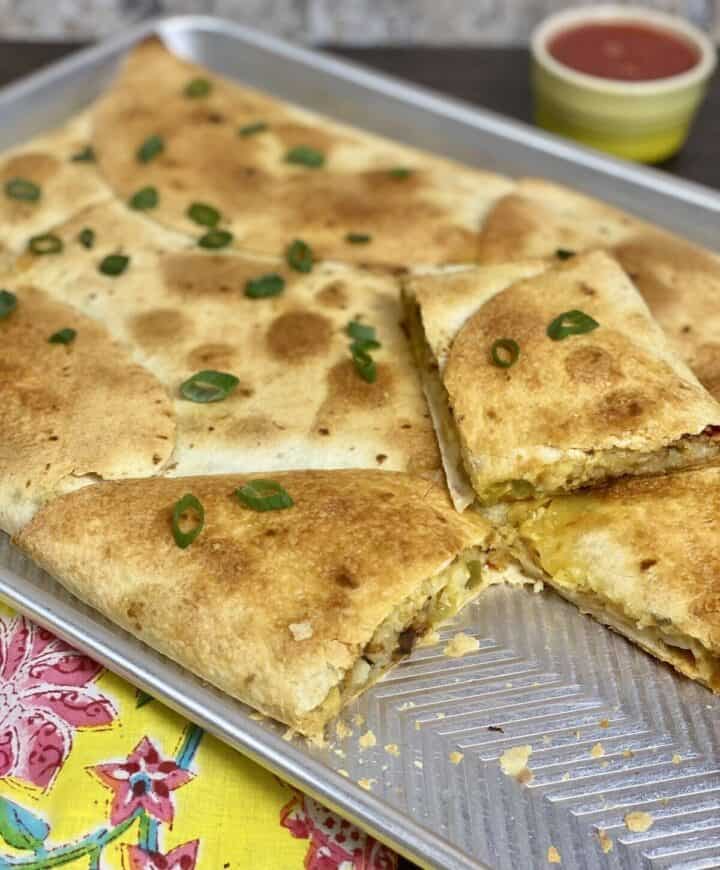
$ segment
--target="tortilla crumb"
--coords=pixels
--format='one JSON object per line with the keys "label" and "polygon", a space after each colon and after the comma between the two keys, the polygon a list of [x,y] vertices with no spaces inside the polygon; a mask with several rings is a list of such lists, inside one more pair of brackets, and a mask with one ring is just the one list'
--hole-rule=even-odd
{"label": "tortilla crumb", "polygon": [[471,652],[477,651],[480,645],[479,640],[464,633],[460,632],[453,637],[444,648],[444,655],[448,657],[461,657]]}
{"label": "tortilla crumb", "polygon": [[604,830],[600,829],[598,832],[598,840],[603,853],[607,854],[612,851],[614,846],[613,841]]}
{"label": "tortilla crumb", "polygon": [[414,727],[417,732],[418,731],[421,729],[421,725],[419,720],[417,720],[416,722],[415,720]]}
{"label": "tortilla crumb", "polygon": [[561,864],[561,857],[560,853],[556,847],[550,846],[547,852],[547,861],[552,864]]}
{"label": "tortilla crumb", "polygon": [[565,772],[561,777],[561,781],[565,782],[570,780],[570,774],[569,772]]}
{"label": "tortilla crumb", "polygon": [[552,741],[552,740],[551,736],[547,735],[543,735],[542,740],[544,745],[550,745]]}
{"label": "tortilla crumb", "polygon": [[639,811],[634,811],[625,815],[624,820],[627,829],[635,833],[643,833],[650,829],[654,823],[654,818],[650,813]]}
{"label": "tortilla crumb", "polygon": [[399,758],[400,752],[398,745],[394,743],[389,743],[384,746],[385,751],[389,754]]}
{"label": "tortilla crumb", "polygon": [[440,634],[436,631],[432,631],[426,635],[422,638],[418,645],[421,646],[429,646],[434,645],[440,642]]}
{"label": "tortilla crumb", "polygon": [[360,747],[364,749],[374,747],[376,744],[376,738],[372,730],[369,730],[359,738],[359,743]]}
{"label": "tortilla crumb", "polygon": [[580,730],[576,730],[575,733],[575,737],[578,741],[581,737],[581,732]]}
{"label": "tortilla crumb", "polygon": [[680,764],[682,760],[682,756],[678,754],[674,754],[672,757],[672,763],[676,765]]}
{"label": "tortilla crumb", "polygon": [[399,711],[402,712],[412,708],[416,706],[415,702],[409,701],[405,702],[403,702],[398,708]]}
{"label": "tortilla crumb", "polygon": [[609,720],[607,719],[601,719],[598,725],[602,728],[609,728],[610,724]]}
{"label": "tortilla crumb", "polygon": [[293,728],[289,727],[283,734],[282,739],[289,743],[295,736],[297,732]]}
{"label": "tortilla crumb", "polygon": [[413,763],[415,767],[421,770],[423,769],[423,762],[419,760],[415,760]]}
{"label": "tortilla crumb", "polygon": [[458,751],[454,751],[450,753],[449,758],[450,762],[455,765],[459,764],[464,758],[464,754]]}
{"label": "tortilla crumb", "polygon": [[298,623],[292,623],[288,625],[289,630],[296,641],[300,641],[310,639],[313,635],[312,625],[308,622],[302,622]]}
{"label": "tortilla crumb", "polygon": [[363,725],[365,721],[365,719],[363,715],[358,713],[353,716],[353,723],[358,727]]}
{"label": "tortilla crumb", "polygon": [[516,780],[522,784],[526,784],[532,780],[532,773],[527,764],[532,751],[532,745],[520,745],[507,750],[499,757],[499,763],[503,773],[507,776],[513,776]]}
{"label": "tortilla crumb", "polygon": [[335,730],[336,734],[339,739],[343,739],[352,735],[353,731],[351,727],[341,719],[336,723]]}
{"label": "tortilla crumb", "polygon": [[363,779],[358,780],[358,785],[362,788],[366,790],[371,790],[372,786],[377,780],[372,778],[368,779],[363,778]]}
{"label": "tortilla crumb", "polygon": [[346,752],[343,750],[339,748],[335,748],[334,747],[333,752],[340,757],[346,757]]}
{"label": "tortilla crumb", "polygon": [[257,711],[253,711],[249,713],[249,718],[255,721],[264,721],[267,717],[263,714]]}
{"label": "tortilla crumb", "polygon": [[592,747],[590,751],[590,755],[594,758],[600,758],[604,756],[605,752],[604,748],[602,744],[598,742]]}
{"label": "tortilla crumb", "polygon": [[349,772],[345,769],[339,769],[338,768],[337,773],[347,778],[349,778]]}
{"label": "tortilla crumb", "polygon": [[623,750],[623,757],[627,758],[631,758],[634,757],[634,752],[629,749],[625,749],[627,750]]}

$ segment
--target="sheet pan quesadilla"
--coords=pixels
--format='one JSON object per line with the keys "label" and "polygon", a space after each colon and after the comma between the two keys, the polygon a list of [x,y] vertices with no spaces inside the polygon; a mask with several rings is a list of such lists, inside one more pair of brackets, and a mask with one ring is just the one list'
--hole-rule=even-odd
{"label": "sheet pan quesadilla", "polygon": [[[437,427],[453,494],[460,509],[470,501],[469,488],[459,483],[459,458],[480,504],[572,490],[620,476],[658,474],[711,461],[719,456],[720,407],[671,349],[630,280],[615,261],[600,251],[577,256],[544,271],[533,263],[515,264],[516,278],[525,270],[527,277],[512,284],[513,267],[487,267],[443,277],[418,277],[407,280],[405,297],[425,379],[436,384],[427,391]],[[453,307],[442,306],[444,280],[476,303],[476,311],[461,324],[450,342],[444,322],[458,327]],[[434,298],[438,300],[426,309],[423,303]]]}
{"label": "sheet pan quesadilla", "polygon": [[[198,239],[207,228],[195,222],[189,209],[193,203],[209,204],[221,215],[216,225],[233,233],[235,244],[243,249],[279,256],[295,237],[307,241],[319,257],[357,263],[407,265],[471,261],[475,255],[481,221],[490,204],[513,188],[511,179],[473,169],[340,124],[244,86],[224,80],[171,54],[156,38],[138,45],[128,56],[118,78],[93,109],[94,143],[103,176],[123,201],[147,185],[157,190],[159,199],[151,218]],[[189,94],[195,82],[203,93]]]}
{"label": "sheet pan quesadilla", "polygon": [[619,481],[606,488],[515,505],[510,510],[517,524],[519,539],[545,573],[545,581],[583,610],[691,678],[720,692],[720,468],[707,468],[654,479]]}
{"label": "sheet pan quesadilla", "polygon": [[720,398],[720,310],[716,302],[720,294],[720,256],[586,195],[545,180],[529,178],[519,180],[514,190],[495,204],[484,222],[477,256],[481,263],[496,263],[536,257],[554,258],[559,254],[582,251],[598,247],[608,249],[631,276],[654,316],[674,346],[702,383],[716,398]]}
{"label": "sheet pan quesadilla", "polygon": [[[154,647],[232,695],[304,733],[315,735],[347,702],[413,649],[414,644],[478,593],[489,581],[483,571],[495,541],[491,526],[475,514],[457,515],[441,487],[401,473],[353,470],[287,472],[272,476],[293,503],[284,510],[251,509],[236,496],[237,489],[258,482],[257,475],[138,480],[90,487],[52,501],[16,536],[16,543],[76,595]],[[198,499],[204,510],[204,527],[188,547],[179,548],[172,535],[172,507],[188,492]]]}

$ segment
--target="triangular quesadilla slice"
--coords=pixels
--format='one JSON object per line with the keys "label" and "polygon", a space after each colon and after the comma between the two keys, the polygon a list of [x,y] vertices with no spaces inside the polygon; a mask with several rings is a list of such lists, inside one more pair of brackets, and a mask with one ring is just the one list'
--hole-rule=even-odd
{"label": "triangular quesadilla slice", "polygon": [[126,350],[113,341],[102,325],[28,285],[0,291],[0,467],[0,528],[11,533],[24,525],[43,502],[57,494],[98,480],[151,475],[160,472],[174,448],[175,425],[171,401],[155,376],[133,362]]}
{"label": "triangular quesadilla slice", "polygon": [[[406,294],[416,337],[414,346],[425,346],[424,370],[441,383],[430,402],[445,401],[446,407],[433,412],[437,420],[441,415],[456,436],[464,470],[481,504],[573,490],[627,475],[652,475],[707,463],[720,455],[720,407],[672,350],[629,278],[615,261],[600,251],[577,256],[497,292],[497,267],[465,272],[466,292],[475,294],[478,309],[459,328],[448,348],[440,352],[423,337],[441,332],[429,319],[444,317],[442,306],[434,305],[427,317],[422,304],[423,292],[442,298],[437,277],[408,280]],[[535,266],[517,264],[515,268],[539,269]]]}
{"label": "triangular quesadilla slice", "polygon": [[[267,475],[150,479],[89,487],[50,502],[16,538],[16,544],[80,598],[152,646],[235,697],[305,733],[314,735],[350,700],[411,651],[416,643],[492,581],[484,572],[495,540],[490,526],[476,514],[457,515],[441,487],[411,476],[388,471],[287,472]],[[200,509],[205,523],[195,538]]]}
{"label": "triangular quesadilla slice", "polygon": [[682,673],[720,693],[720,468],[707,468],[655,479],[619,481],[606,488],[514,506],[510,511],[518,525],[518,537],[544,572],[544,579],[566,598]]}
{"label": "triangular quesadilla slice", "polygon": [[720,256],[588,196],[542,179],[521,179],[513,192],[497,202],[485,219],[478,249],[478,260],[482,263],[499,263],[535,257],[555,259],[593,248],[607,248],[631,276],[654,316],[678,352],[703,384],[716,398],[720,398],[720,309],[717,304],[720,293]]}
{"label": "triangular quesadilla slice", "polygon": [[[174,475],[243,472],[264,469],[364,467],[408,471],[435,476],[442,473],[437,445],[410,349],[401,327],[402,313],[396,281],[387,275],[326,262],[315,264],[306,274],[291,268],[285,260],[203,249],[114,201],[86,209],[53,231],[64,245],[62,251],[51,256],[24,255],[17,264],[17,280],[32,284],[102,322],[114,337],[132,348],[134,359],[161,381],[171,398],[178,424],[177,445],[167,471]],[[183,384],[203,370],[229,374],[238,381],[222,400],[201,403],[188,398]],[[101,264],[119,256],[128,258],[120,274],[104,274]],[[77,240],[85,229],[93,233],[93,246],[87,249]],[[366,352],[352,351],[360,339],[370,343]]]}
{"label": "triangular quesadilla slice", "polygon": [[[159,198],[149,217],[199,239],[212,226],[232,233],[237,247],[279,257],[296,237],[311,245],[317,257],[367,264],[406,265],[473,261],[482,217],[493,202],[513,188],[511,179],[463,166],[338,123],[242,85],[225,80],[170,53],[158,39],[140,44],[129,54],[115,82],[94,108],[94,142],[102,173],[121,200],[128,200],[140,189],[153,186]],[[191,209],[196,204],[210,206],[210,212]],[[191,93],[199,81],[201,93]]]}

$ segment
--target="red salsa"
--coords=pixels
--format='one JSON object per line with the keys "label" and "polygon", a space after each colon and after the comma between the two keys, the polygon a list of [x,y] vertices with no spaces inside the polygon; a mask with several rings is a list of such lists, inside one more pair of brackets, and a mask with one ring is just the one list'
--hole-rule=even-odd
{"label": "red salsa", "polygon": [[677,75],[692,69],[700,60],[700,53],[694,44],[673,32],[640,23],[604,22],[579,25],[560,32],[549,41],[548,49],[552,57],[561,63],[579,72],[604,78],[628,81],[648,81]]}

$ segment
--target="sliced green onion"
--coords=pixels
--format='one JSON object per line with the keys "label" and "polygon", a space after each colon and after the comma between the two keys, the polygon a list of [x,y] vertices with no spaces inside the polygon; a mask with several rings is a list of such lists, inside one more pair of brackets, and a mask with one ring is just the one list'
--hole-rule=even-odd
{"label": "sliced green onion", "polygon": [[589,333],[598,327],[599,323],[590,316],[579,310],[571,310],[561,314],[552,321],[547,328],[547,334],[553,341],[561,340],[571,335]]}
{"label": "sliced green onion", "polygon": [[118,254],[112,254],[105,257],[100,263],[98,268],[102,274],[113,277],[121,275],[128,267],[130,260],[129,256]]}
{"label": "sliced green onion", "polygon": [[85,228],[78,234],[78,240],[85,248],[90,249],[94,246],[95,240],[95,233],[93,229],[89,228]]}
{"label": "sliced green onion", "polygon": [[51,335],[48,339],[49,343],[62,344],[67,345],[73,342],[77,334],[76,330],[72,328],[64,328]]}
{"label": "sliced green onion", "polygon": [[370,242],[372,238],[369,234],[350,232],[346,234],[345,239],[348,243],[353,244],[366,244]]}
{"label": "sliced green onion", "polygon": [[180,393],[184,398],[196,403],[209,403],[221,401],[227,398],[238,385],[239,379],[232,374],[211,370],[203,370],[194,374],[180,385]]}
{"label": "sliced green onion", "polygon": [[64,248],[63,242],[58,236],[49,233],[31,237],[28,243],[28,248],[33,254],[40,255],[46,255],[60,253]]}
{"label": "sliced green onion", "polygon": [[308,273],[312,270],[314,263],[313,253],[309,245],[300,239],[296,239],[286,248],[286,260],[289,266],[299,272],[304,273]]}
{"label": "sliced green onion", "polygon": [[206,78],[196,78],[187,83],[184,89],[184,95],[189,98],[201,98],[207,96],[210,92],[212,88],[212,83]]}
{"label": "sliced green onion", "polygon": [[240,502],[250,509],[261,512],[291,508],[294,504],[293,499],[281,485],[275,481],[262,479],[263,480],[253,480],[236,490],[235,494]]}
{"label": "sliced green onion", "polygon": [[34,202],[40,199],[41,195],[41,188],[33,182],[27,179],[16,177],[9,180],[5,183],[5,190],[6,196],[13,199],[30,202]]}
{"label": "sliced green onion", "polygon": [[412,174],[413,170],[409,168],[405,167],[394,167],[389,170],[388,173],[392,178],[399,179],[406,179]]}
{"label": "sliced green onion", "polygon": [[2,288],[0,291],[0,320],[5,318],[17,307],[17,298],[15,294]]}
{"label": "sliced green onion", "polygon": [[158,205],[159,197],[157,189],[151,185],[140,189],[132,196],[129,202],[130,207],[137,210],[146,210],[154,208]]}
{"label": "sliced green onion", "polygon": [[299,145],[290,149],[286,155],[285,160],[290,163],[305,166],[309,168],[319,168],[323,166],[325,162],[325,157],[323,153],[317,149],[306,145]]}
{"label": "sliced green onion", "polygon": [[555,252],[556,257],[561,260],[566,260],[572,258],[577,253],[573,250],[561,248],[557,248]]}
{"label": "sliced green onion", "polygon": [[242,126],[238,131],[239,135],[245,137],[254,135],[258,133],[266,131],[268,128],[268,123],[261,121]]}
{"label": "sliced green onion", "polygon": [[149,162],[155,158],[164,151],[165,146],[163,138],[156,134],[150,136],[141,144],[137,150],[136,155],[138,161],[144,163]]}
{"label": "sliced green onion", "polygon": [[221,213],[213,207],[207,204],[198,202],[194,202],[187,209],[186,214],[192,221],[200,225],[214,228],[219,222],[221,218]]}
{"label": "sliced green onion", "polygon": [[350,345],[351,353],[357,350],[366,352],[372,350],[379,349],[381,345],[380,341],[374,340],[361,339],[359,340],[354,340]]}
{"label": "sliced green onion", "polygon": [[[174,504],[172,514],[172,531],[174,539],[178,547],[184,549],[190,545],[198,537],[204,526],[205,513],[203,505],[194,495],[187,493]],[[187,531],[183,531],[180,527],[180,522],[184,514],[189,511],[193,511],[197,516],[196,524],[192,528]]]}
{"label": "sliced green onion", "polygon": [[497,339],[492,345],[491,350],[491,359],[494,365],[501,368],[509,368],[517,362],[520,354],[520,349],[518,343],[512,339],[506,338]]}
{"label": "sliced green onion", "polygon": [[96,162],[96,154],[92,145],[88,145],[71,156],[70,160],[73,162]]}
{"label": "sliced green onion", "polygon": [[352,339],[364,341],[376,341],[376,331],[374,327],[370,325],[362,323],[358,321],[352,320],[346,325],[346,332]]}
{"label": "sliced green onion", "polygon": [[247,297],[255,299],[273,297],[278,295],[283,292],[285,285],[285,281],[283,277],[276,273],[270,273],[247,281],[244,292]]}
{"label": "sliced green onion", "polygon": [[360,347],[355,347],[351,346],[351,352],[354,365],[356,370],[360,377],[368,383],[375,383],[377,376],[377,372],[376,365],[374,361],[367,352]]}
{"label": "sliced green onion", "polygon": [[210,230],[198,240],[198,246],[208,249],[219,249],[228,246],[233,240],[233,234],[228,231],[214,228]]}

